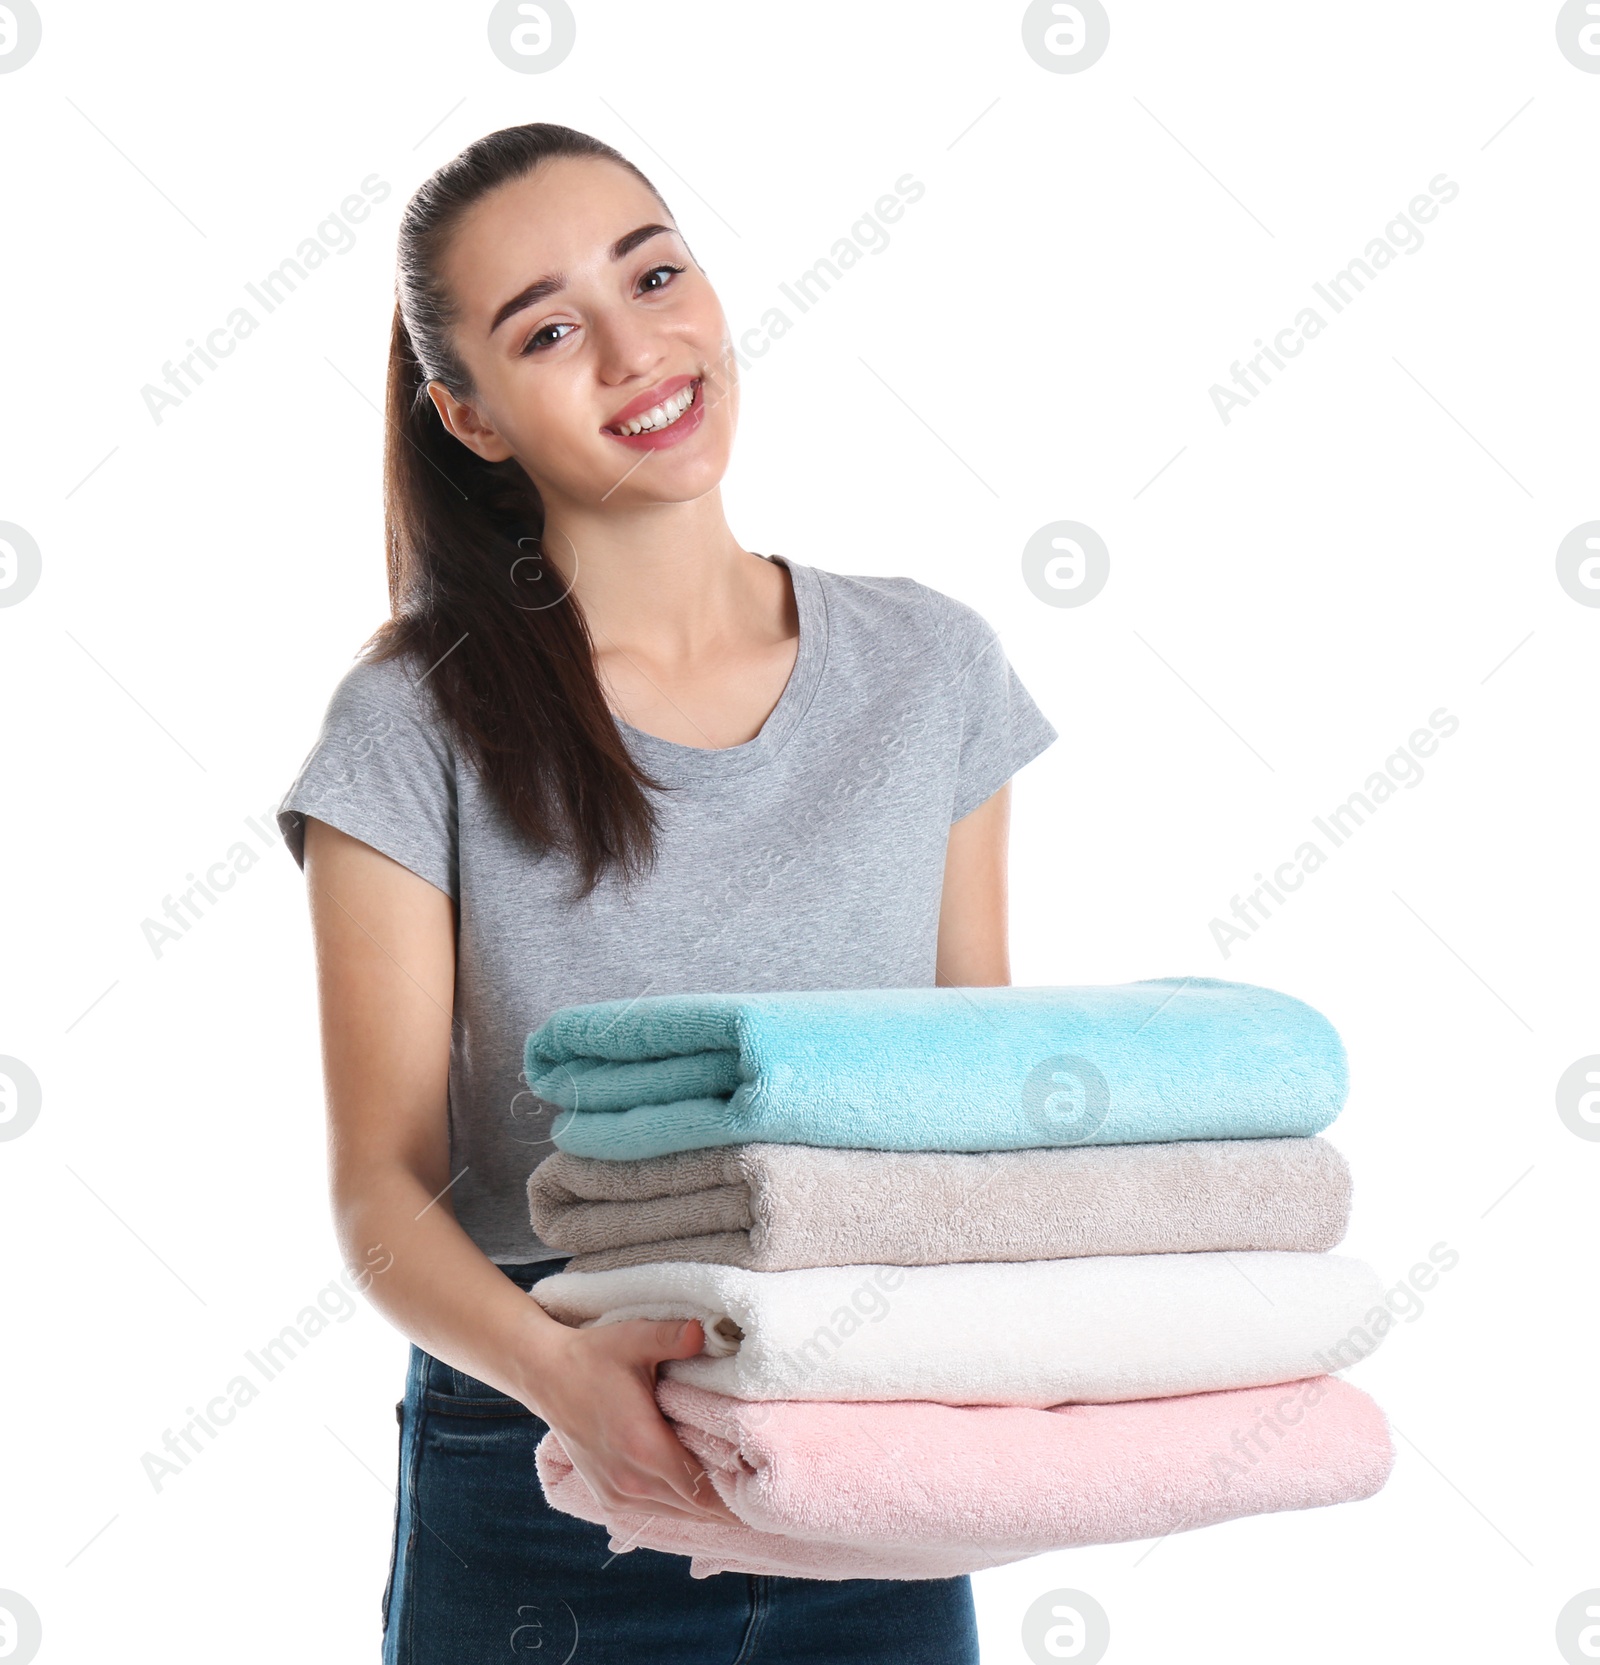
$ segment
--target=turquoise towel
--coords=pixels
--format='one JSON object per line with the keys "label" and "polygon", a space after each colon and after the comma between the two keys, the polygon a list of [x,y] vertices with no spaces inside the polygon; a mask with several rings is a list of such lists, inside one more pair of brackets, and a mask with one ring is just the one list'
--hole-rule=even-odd
{"label": "turquoise towel", "polygon": [[566,1007],[554,1013],[525,1043],[526,1080],[534,1094],[562,1108],[551,1129],[554,1144],[575,1155],[622,1160],[718,1145],[763,1141],[874,1149],[979,1151],[1065,1145],[1314,1135],[1329,1126],[1343,1104],[1348,1079],[1343,1044],[1327,1019],[1294,997],[1255,986],[1205,978],[1165,978],[1113,986],[928,988],[663,995]]}

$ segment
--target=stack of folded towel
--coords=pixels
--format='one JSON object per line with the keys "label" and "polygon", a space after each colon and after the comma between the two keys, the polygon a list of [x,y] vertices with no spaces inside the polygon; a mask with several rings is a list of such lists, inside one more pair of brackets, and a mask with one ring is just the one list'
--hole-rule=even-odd
{"label": "stack of folded towel", "polygon": [[1329,1374],[1338,1346],[1383,1300],[1376,1276],[1359,1262],[1329,1253],[1348,1222],[1351,1178],[1341,1156],[1320,1138],[1346,1095],[1344,1048],[1327,1020],[1295,998],[1249,985],[1190,977],[1106,987],[951,988],[661,996],[564,1008],[527,1039],[526,1076],[534,1093],[564,1109],[528,1189],[534,1230],[572,1261],[532,1293],[557,1319],[576,1324],[694,1317],[705,1327],[703,1353],[662,1366],[657,1402],[740,1524],[605,1513],[552,1432],[538,1447],[538,1476],[552,1506],[609,1527],[613,1546],[690,1554],[695,1577],[726,1570],[822,1578],[951,1576],[1067,1546],[1156,1536],[1247,1514],[1357,1500],[1382,1486],[1393,1458],[1384,1415],[1365,1394]]}

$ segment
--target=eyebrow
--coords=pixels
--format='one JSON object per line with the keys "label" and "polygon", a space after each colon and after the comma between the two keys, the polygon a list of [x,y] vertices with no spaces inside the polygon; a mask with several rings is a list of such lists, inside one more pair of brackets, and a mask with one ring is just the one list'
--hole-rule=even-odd
{"label": "eyebrow", "polygon": [[[495,314],[488,333],[492,336],[502,323],[517,313],[534,305],[565,288],[567,281],[565,274],[555,273],[536,280],[502,305]],[[611,262],[621,261],[642,244],[660,234],[675,234],[675,228],[654,223],[638,227],[619,238],[607,251]]]}

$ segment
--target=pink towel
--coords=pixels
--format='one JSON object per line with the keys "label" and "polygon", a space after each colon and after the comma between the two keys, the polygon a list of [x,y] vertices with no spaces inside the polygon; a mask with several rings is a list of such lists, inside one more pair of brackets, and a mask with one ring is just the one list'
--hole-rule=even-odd
{"label": "pink towel", "polygon": [[1047,1409],[945,1405],[923,1401],[856,1403],[737,1400],[672,1379],[657,1384],[658,1404],[742,1525],[631,1514],[608,1520],[552,1431],[537,1446],[536,1467],[547,1500],[557,1509],[609,1527],[613,1551],[642,1547],[692,1556],[691,1574],[699,1579],[723,1571],[826,1579],[948,1577],[1067,1547],[1152,1538],[1249,1514],[1308,1508],[1369,1497],[1384,1485],[1394,1458],[1384,1414],[1364,1392],[1324,1375],[1270,1387]]}

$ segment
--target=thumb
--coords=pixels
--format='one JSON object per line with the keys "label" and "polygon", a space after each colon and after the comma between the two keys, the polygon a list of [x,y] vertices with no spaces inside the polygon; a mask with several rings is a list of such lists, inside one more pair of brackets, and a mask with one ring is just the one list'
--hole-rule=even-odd
{"label": "thumb", "polygon": [[693,1318],[680,1321],[667,1320],[658,1322],[655,1327],[653,1354],[659,1360],[688,1358],[700,1353],[704,1347],[705,1340],[703,1328],[699,1321]]}

